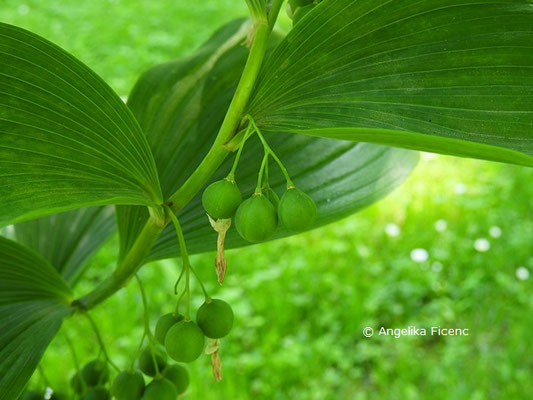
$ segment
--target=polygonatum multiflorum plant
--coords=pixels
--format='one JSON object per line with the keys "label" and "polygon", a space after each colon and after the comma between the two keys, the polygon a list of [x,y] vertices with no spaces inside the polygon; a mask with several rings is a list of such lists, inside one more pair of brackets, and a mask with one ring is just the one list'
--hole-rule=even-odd
{"label": "polygonatum multiflorum plant", "polygon": [[[403,181],[418,161],[416,150],[533,166],[533,4],[527,0],[423,0],[419,1],[345,0],[246,0],[251,16],[222,26],[194,55],[154,67],[139,78],[126,104],[88,67],[46,39],[14,26],[0,23],[0,226],[14,225],[15,236],[0,239],[0,400],[44,398],[42,392],[22,392],[46,349],[65,319],[77,313],[86,316],[98,333],[91,311],[133,279],[138,281],[145,307],[145,333],[131,366],[116,365],[98,337],[103,350],[91,360],[79,360],[66,396],[85,399],[174,399],[188,388],[189,377],[185,365],[208,353],[216,379],[220,379],[220,347],[231,330],[234,316],[231,306],[222,299],[211,298],[200,281],[206,300],[198,310],[190,309],[191,279],[198,279],[187,255],[217,249],[216,276],[222,284],[226,268],[224,250],[312,229],[351,214],[384,196]],[[136,273],[147,261],[180,256],[181,261],[175,284],[165,288],[176,293],[176,303],[150,327],[147,304],[149,300]],[[120,245],[115,271],[82,297],[74,298],[71,290],[82,277],[87,261],[117,227]],[[284,8],[293,20],[293,29],[282,35],[274,27],[279,12]]]}

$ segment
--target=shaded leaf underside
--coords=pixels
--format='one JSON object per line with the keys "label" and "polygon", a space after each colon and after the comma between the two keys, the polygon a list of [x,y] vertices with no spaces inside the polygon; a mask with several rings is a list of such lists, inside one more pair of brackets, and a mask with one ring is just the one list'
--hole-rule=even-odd
{"label": "shaded leaf underside", "polygon": [[28,380],[37,366],[46,348],[59,329],[63,318],[71,313],[68,303],[71,296],[70,290],[55,269],[42,257],[30,250],[10,240],[0,237],[0,400],[12,400],[18,398]]}

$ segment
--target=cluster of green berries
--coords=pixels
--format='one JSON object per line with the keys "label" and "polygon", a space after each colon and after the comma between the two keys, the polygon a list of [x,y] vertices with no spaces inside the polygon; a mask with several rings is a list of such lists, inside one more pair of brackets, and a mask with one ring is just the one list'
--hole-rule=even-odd
{"label": "cluster of green berries", "polygon": [[289,17],[293,20],[293,25],[295,25],[309,12],[322,0],[289,0],[287,4],[287,13]]}
{"label": "cluster of green berries", "polygon": [[257,191],[249,198],[243,201],[241,193],[235,181],[227,178],[213,183],[206,188],[202,196],[202,203],[206,212],[214,219],[223,219],[235,217],[235,225],[238,232],[245,240],[255,243],[264,241],[272,237],[280,222],[289,231],[300,231],[310,228],[314,221],[317,211],[315,202],[301,190],[295,187],[289,187],[280,199],[274,190],[267,186],[258,193]]}
{"label": "cluster of green berries", "polygon": [[176,361],[188,363],[196,360],[202,354],[205,344],[205,338],[219,339],[227,335],[233,326],[234,316],[231,306],[225,301],[218,299],[207,299],[198,310],[196,316],[196,323],[191,320],[187,320],[181,315],[174,313],[166,314],[159,318],[155,331],[155,337],[160,344],[163,345],[169,357]]}
{"label": "cluster of green berries", "polygon": [[109,390],[106,386],[109,380],[109,370],[106,362],[99,360],[93,360],[84,365],[82,369],[74,375],[72,377],[70,381],[71,387],[81,400],[109,400],[111,397]]}

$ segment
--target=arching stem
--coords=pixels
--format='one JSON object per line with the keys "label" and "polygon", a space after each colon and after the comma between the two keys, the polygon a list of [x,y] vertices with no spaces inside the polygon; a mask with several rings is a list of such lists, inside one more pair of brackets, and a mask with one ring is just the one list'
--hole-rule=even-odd
{"label": "arching stem", "polygon": [[147,299],[143,284],[138,274],[134,274],[137,281],[141,294],[144,312],[144,327],[145,335],[147,336],[153,362],[156,373],[156,378],[161,376],[158,365],[156,355],[155,341],[150,329],[149,315],[149,311]]}
{"label": "arching stem", "polygon": [[94,320],[90,315],[88,312],[84,313],[84,314],[90,323],[95,334],[97,338],[100,348],[102,351],[107,362],[118,372],[120,371],[120,370],[116,364],[110,358],[102,339],[101,335],[97,326]]}
{"label": "arching stem", "polygon": [[265,153],[271,155],[278,165],[284,176],[286,180],[287,188],[295,187],[291,179],[286,168],[278,157],[268,144],[266,140],[260,130],[257,126],[253,118],[248,114],[246,117],[254,128],[254,129],[261,141],[263,145]]}

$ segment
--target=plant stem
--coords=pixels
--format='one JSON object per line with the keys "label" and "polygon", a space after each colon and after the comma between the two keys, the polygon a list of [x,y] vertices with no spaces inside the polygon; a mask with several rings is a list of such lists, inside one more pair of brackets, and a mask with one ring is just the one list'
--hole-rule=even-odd
{"label": "plant stem", "polygon": [[[278,17],[274,11],[269,17],[269,21],[254,22],[255,34],[248,58],[238,85],[224,120],[212,146],[198,167],[185,182],[168,200],[171,210],[176,213],[185,207],[204,186],[232,150],[224,146],[232,139],[240,124],[247,104],[249,100],[265,55],[268,41],[273,25],[268,23]],[[163,221],[155,214],[149,218],[135,242],[131,248],[112,275],[91,292],[73,302],[72,306],[85,310],[91,309],[109,297],[125,285],[138,270],[149,253],[153,245],[169,221]]]}
{"label": "plant stem", "polygon": [[139,356],[140,353],[146,336],[146,332],[144,331],[140,342],[136,350],[135,354],[133,358],[130,366],[130,370],[134,370],[134,365],[136,360]]}
{"label": "plant stem", "polygon": [[144,320],[144,327],[145,335],[147,336],[152,358],[156,372],[156,376],[160,376],[160,373],[157,361],[156,355],[156,351],[154,343],[154,338],[152,334],[150,329],[149,314],[148,304],[146,294],[142,282],[137,274],[134,275],[137,281],[141,294],[142,301],[143,305],[144,315],[143,322]]}
{"label": "plant stem", "polygon": [[77,356],[72,342],[64,329],[62,332],[70,352],[73,360],[76,372],[77,375],[80,380],[82,387],[83,392],[84,392],[86,388],[86,384],[84,379],[81,379],[81,371]]}
{"label": "plant stem", "polygon": [[[191,266],[185,241],[182,229],[178,219],[170,209],[168,206],[166,206],[169,210],[168,214],[175,227],[176,232],[180,248],[180,252],[182,259],[183,265],[183,269],[185,272],[185,294],[187,297],[185,319],[188,320],[190,319],[190,272]],[[179,300],[177,306],[179,308]],[[176,291],[177,286],[176,284],[175,289]],[[181,278],[181,274],[179,280]]]}
{"label": "plant stem", "polygon": [[245,144],[251,133],[253,133],[251,124],[249,125],[246,130],[244,137],[241,142],[231,170],[229,174],[227,175],[226,179],[231,180],[229,181],[234,181],[235,174],[242,152]]}
{"label": "plant stem", "polygon": [[253,90],[267,47],[267,42],[272,28],[264,21],[254,26],[255,31],[255,35],[245,67],[239,83],[229,108],[218,134],[211,148],[198,167],[182,186],[169,198],[169,202],[173,211],[176,212],[182,209],[201,189],[222,163],[230,151],[224,145],[231,140],[240,125],[244,111]]}
{"label": "plant stem", "polygon": [[271,7],[268,14],[268,19],[270,28],[273,29],[274,26],[276,21],[281,7],[284,1],[285,0],[273,0]]}
{"label": "plant stem", "polygon": [[257,126],[255,122],[251,116],[247,116],[250,122],[250,124],[254,126],[255,131],[260,139],[263,145],[266,154],[270,154],[279,166],[283,174],[286,179],[287,188],[291,188],[295,186],[291,179],[286,168],[268,144],[266,140]]}
{"label": "plant stem", "polygon": [[192,266],[190,266],[190,269],[196,278],[201,288],[206,299],[210,297],[209,296],[206,289],[201,280]]}
{"label": "plant stem", "polygon": [[101,349],[107,362],[117,371],[120,372],[120,370],[116,364],[111,360],[107,352],[106,348],[104,344],[98,328],[95,322],[88,312],[84,313],[84,314],[89,321],[96,336],[99,343]]}
{"label": "plant stem", "polygon": [[130,279],[135,274],[150,251],[157,238],[162,231],[164,227],[153,218],[149,218],[141,232],[132,247],[118,267],[110,277],[100,283],[98,287],[88,294],[73,302],[73,305],[83,310],[91,309],[109,297],[121,288],[125,286]]}
{"label": "plant stem", "polygon": [[262,180],[265,168],[265,166],[268,162],[268,158],[269,154],[265,149],[265,152],[258,175],[257,185],[254,194],[258,195],[262,193]]}
{"label": "plant stem", "polygon": [[39,373],[41,377],[46,388],[47,387],[51,387],[49,381],[46,376],[43,368],[41,364],[42,363],[39,363],[38,368]]}

